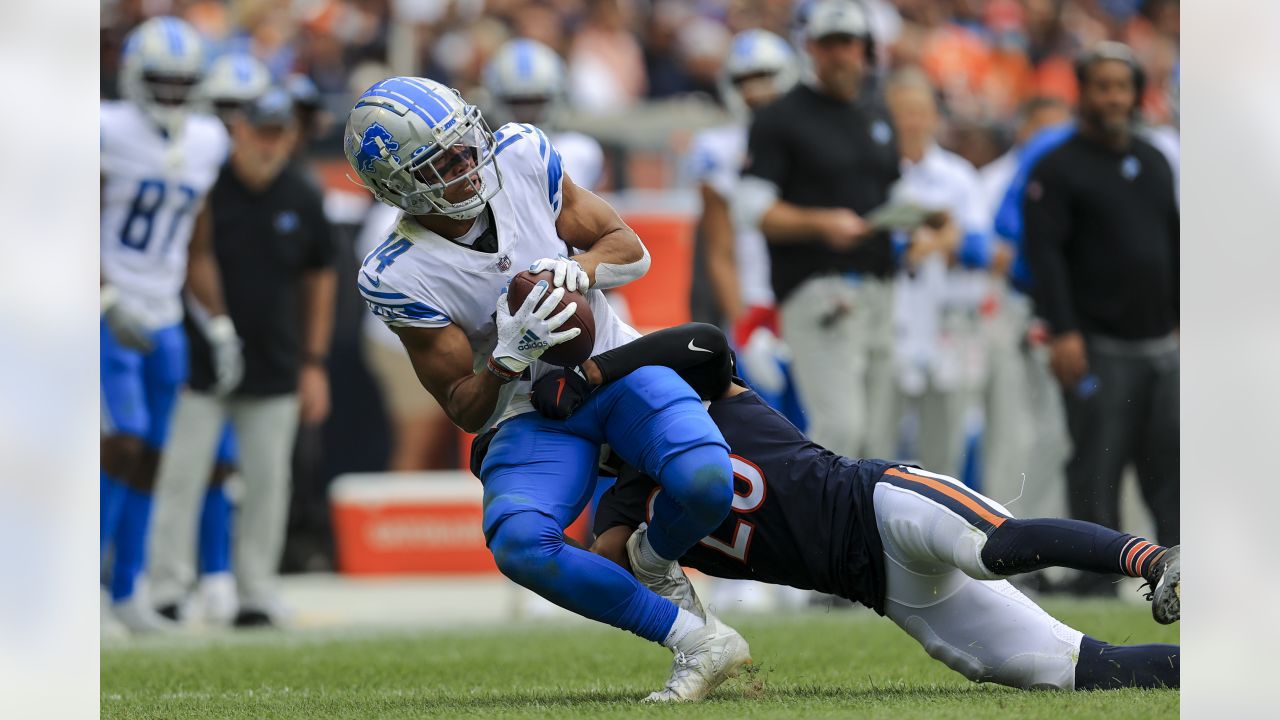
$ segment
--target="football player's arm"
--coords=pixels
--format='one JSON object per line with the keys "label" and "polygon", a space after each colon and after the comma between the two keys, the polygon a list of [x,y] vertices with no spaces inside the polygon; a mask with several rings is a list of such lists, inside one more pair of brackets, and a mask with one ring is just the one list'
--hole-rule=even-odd
{"label": "football player's arm", "polygon": [[700,187],[703,209],[699,229],[705,247],[708,274],[718,303],[728,325],[733,326],[742,311],[742,307],[734,248],[734,236],[728,203],[708,182],[702,182]]}
{"label": "football player's arm", "polygon": [[589,382],[600,384],[617,380],[644,366],[663,366],[671,368],[705,400],[719,399],[725,392],[731,382],[733,371],[733,356],[724,333],[713,325],[702,323],[687,323],[679,326],[654,332],[591,358],[582,365]]}
{"label": "football player's arm", "polygon": [[618,287],[642,277],[650,266],[650,256],[637,234],[624,223],[616,211],[607,203],[593,193],[576,185],[567,174],[562,177],[562,206],[555,224],[558,236],[570,246],[584,251],[572,257],[587,274],[591,287],[606,289]]}
{"label": "football player's arm", "polygon": [[192,236],[189,244],[186,283],[188,289],[210,316],[214,317],[226,315],[226,310],[222,290],[220,276],[212,246],[212,224],[211,203],[206,202],[196,218]]}
{"label": "football player's arm", "polygon": [[503,383],[495,375],[483,369],[478,372],[473,371],[472,349],[465,333],[454,324],[434,328],[391,326],[405,348],[421,384],[436,399],[453,423],[467,432],[476,432],[494,412]]}

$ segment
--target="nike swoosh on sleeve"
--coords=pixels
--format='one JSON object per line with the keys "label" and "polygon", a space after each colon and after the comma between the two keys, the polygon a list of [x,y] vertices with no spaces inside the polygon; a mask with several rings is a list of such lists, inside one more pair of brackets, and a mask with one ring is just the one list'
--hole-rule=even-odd
{"label": "nike swoosh on sleeve", "polygon": [[691,339],[688,345],[688,349],[692,351],[699,352],[711,353],[714,351],[707,349],[701,348],[695,345],[695,341]]}
{"label": "nike swoosh on sleeve", "polygon": [[376,288],[380,287],[380,277],[375,279],[366,272],[361,272],[364,276],[369,282],[372,286]]}

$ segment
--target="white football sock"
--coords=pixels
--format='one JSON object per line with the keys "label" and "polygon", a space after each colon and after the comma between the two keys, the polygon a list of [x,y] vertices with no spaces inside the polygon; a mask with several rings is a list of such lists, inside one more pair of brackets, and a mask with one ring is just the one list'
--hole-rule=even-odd
{"label": "white football sock", "polygon": [[638,547],[638,557],[634,559],[640,564],[640,570],[650,574],[660,575],[665,573],[673,561],[662,557],[654,550],[649,540],[649,531],[642,534]]}
{"label": "white football sock", "polygon": [[674,651],[691,633],[701,630],[705,625],[705,621],[694,614],[683,609],[679,609],[677,616],[671,628],[662,643],[666,647]]}

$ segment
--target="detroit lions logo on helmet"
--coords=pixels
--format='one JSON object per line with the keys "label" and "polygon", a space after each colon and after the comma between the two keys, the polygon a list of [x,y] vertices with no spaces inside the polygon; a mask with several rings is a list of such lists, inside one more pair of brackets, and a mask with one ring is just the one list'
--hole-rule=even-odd
{"label": "detroit lions logo on helmet", "polygon": [[400,161],[399,157],[390,153],[399,149],[400,145],[394,138],[392,134],[379,123],[373,123],[364,131],[356,156],[361,172],[367,173],[372,171],[376,161],[388,162],[387,155],[398,164]]}

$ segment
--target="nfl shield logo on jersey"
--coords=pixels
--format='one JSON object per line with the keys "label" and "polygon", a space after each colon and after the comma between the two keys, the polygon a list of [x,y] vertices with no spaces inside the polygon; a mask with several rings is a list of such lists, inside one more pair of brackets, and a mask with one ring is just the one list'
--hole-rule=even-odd
{"label": "nfl shield logo on jersey", "polygon": [[503,254],[498,260],[496,264],[499,271],[501,272],[505,272],[510,269],[512,262],[510,256]]}

